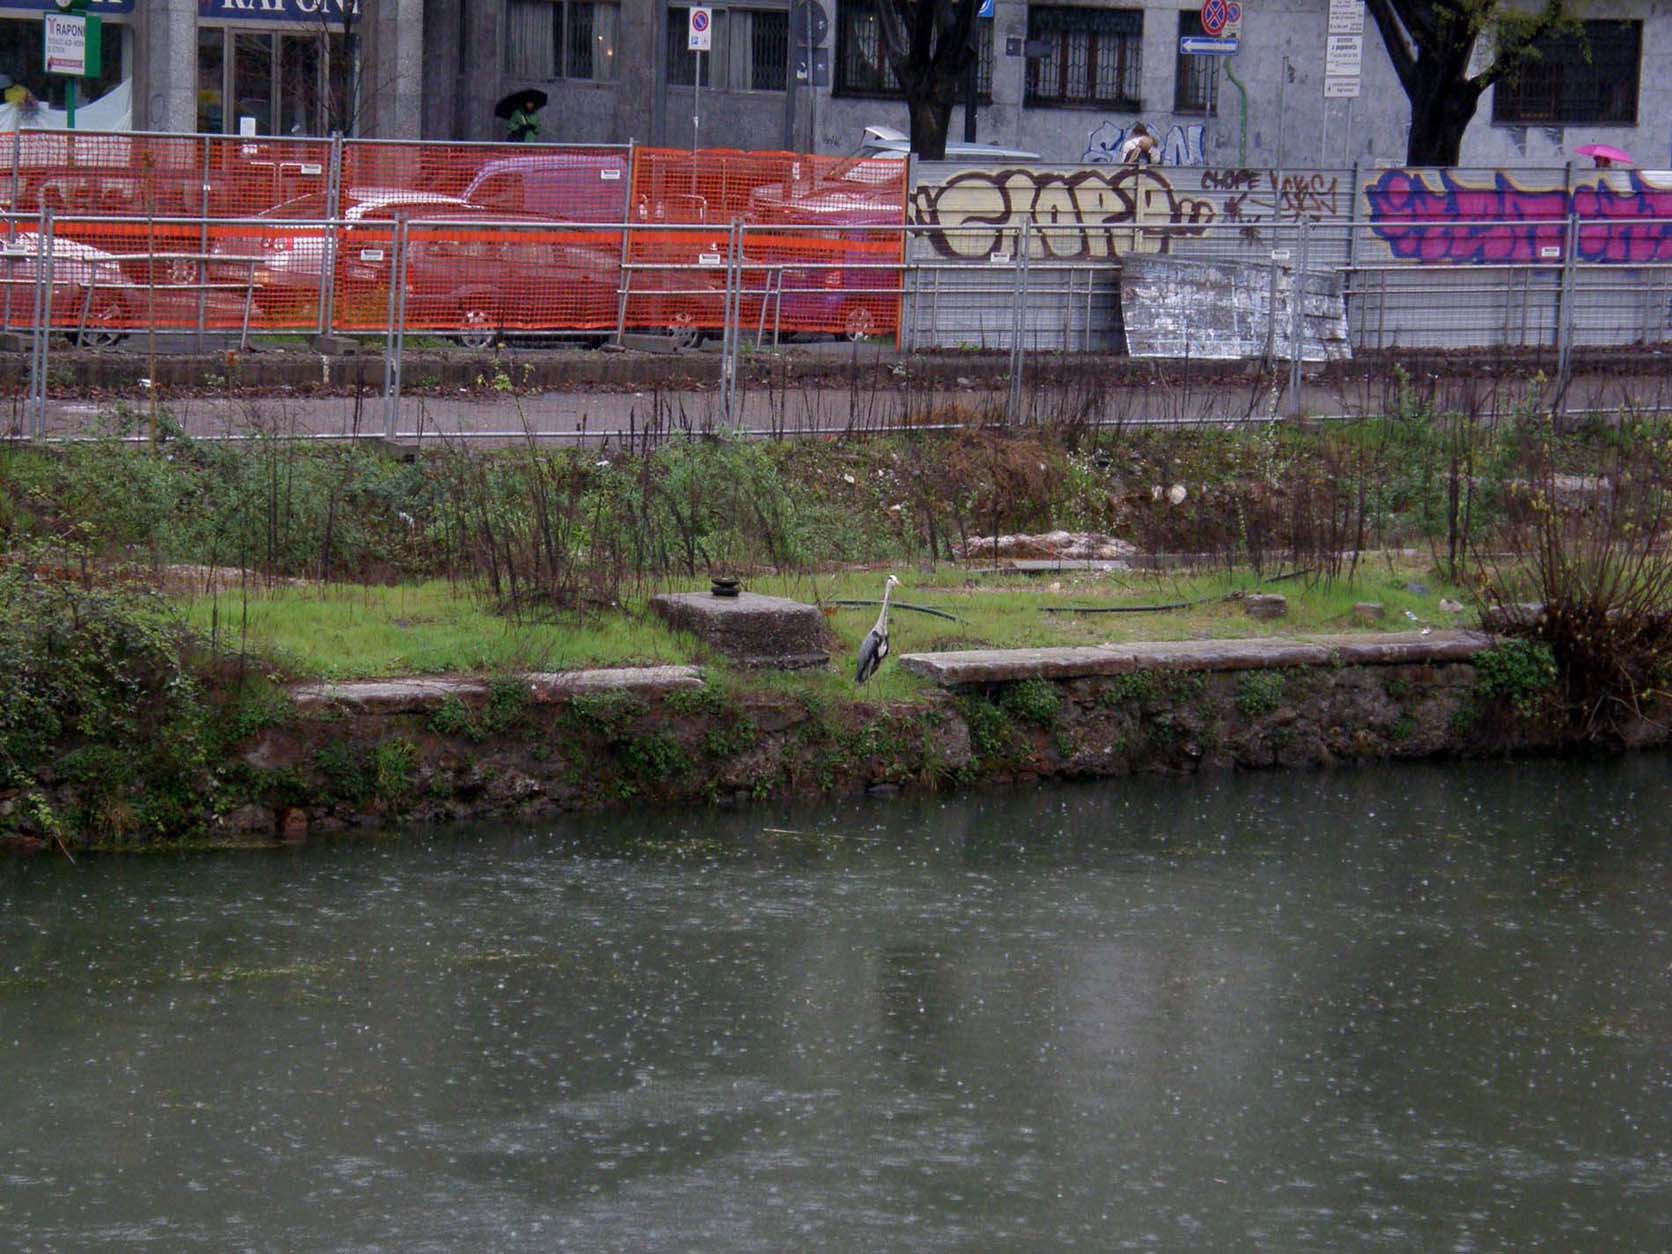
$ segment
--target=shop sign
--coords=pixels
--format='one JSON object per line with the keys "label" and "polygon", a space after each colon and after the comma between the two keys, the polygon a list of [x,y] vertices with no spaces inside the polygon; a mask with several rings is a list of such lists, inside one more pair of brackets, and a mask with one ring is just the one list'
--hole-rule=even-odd
{"label": "shop sign", "polygon": [[[55,0],[0,0],[0,12],[58,13],[64,8]],[[135,0],[88,0],[87,13],[101,15],[118,15],[131,14],[135,8]]]}
{"label": "shop sign", "polygon": [[278,22],[327,22],[340,25],[345,13],[358,18],[361,9],[360,0],[198,0],[199,20]]}

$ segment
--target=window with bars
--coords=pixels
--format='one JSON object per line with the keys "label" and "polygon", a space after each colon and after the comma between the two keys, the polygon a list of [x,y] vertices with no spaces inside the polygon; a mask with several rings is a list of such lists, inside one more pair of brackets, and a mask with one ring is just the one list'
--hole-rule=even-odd
{"label": "window with bars", "polygon": [[[688,48],[690,7],[669,7],[666,34],[666,49],[669,85],[695,87],[700,67],[701,86],[706,89],[713,85],[713,66],[714,52],[699,53]],[[711,49],[723,48],[728,26],[728,13],[716,10],[711,17]]]}
{"label": "window with bars", "polygon": [[1137,10],[1031,6],[1028,15],[1028,39],[1046,44],[1046,55],[1028,60],[1024,105],[1093,106],[1135,112],[1141,110],[1141,53],[1143,13]]}
{"label": "window with bars", "polygon": [[[1213,115],[1217,113],[1217,105],[1220,57],[1186,55],[1181,52],[1176,56],[1176,67],[1174,113]],[[1205,36],[1200,10],[1180,11],[1178,24],[1180,37]]]}
{"label": "window with bars", "polygon": [[[881,24],[877,14],[876,0],[844,0],[838,5],[836,63],[834,93],[840,95],[899,98],[904,94],[886,57]],[[977,97],[983,103],[991,103],[994,62],[994,22],[989,19],[976,19]]]}
{"label": "window with bars", "polygon": [[605,82],[615,80],[620,5],[589,0],[507,0],[504,48],[504,75],[509,78],[532,81],[567,78]]}
{"label": "window with bars", "polygon": [[1493,116],[1494,122],[1540,124],[1606,124],[1635,125],[1637,118],[1641,53],[1641,22],[1630,21],[1584,21],[1582,33],[1572,31],[1545,37],[1536,44],[1536,54],[1495,86]]}
{"label": "window with bars", "polygon": [[789,15],[788,10],[732,10],[732,17],[744,19],[747,30],[747,44],[746,57],[740,53],[738,60],[745,73],[740,73],[736,85],[743,90],[782,91],[786,87],[789,35],[788,31]]}

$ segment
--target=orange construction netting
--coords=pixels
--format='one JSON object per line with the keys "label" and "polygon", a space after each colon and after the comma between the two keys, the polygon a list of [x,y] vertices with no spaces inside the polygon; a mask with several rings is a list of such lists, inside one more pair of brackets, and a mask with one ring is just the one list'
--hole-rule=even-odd
{"label": "orange construction netting", "polygon": [[[52,323],[62,328],[379,332],[400,309],[407,328],[486,343],[496,333],[606,334],[621,329],[717,330],[726,322],[728,275],[738,291],[733,314],[746,329],[880,335],[898,329],[906,195],[904,161],[830,158],[790,153],[582,146],[494,145],[28,131],[0,136],[0,194],[13,217],[5,253],[4,322],[15,328],[29,319],[40,211],[53,212]],[[406,281],[391,300],[391,278],[398,266]]]}

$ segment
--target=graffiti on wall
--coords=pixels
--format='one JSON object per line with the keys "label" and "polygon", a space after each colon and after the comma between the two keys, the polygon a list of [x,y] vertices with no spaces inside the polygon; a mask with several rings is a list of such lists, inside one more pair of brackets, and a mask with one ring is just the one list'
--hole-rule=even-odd
{"label": "graffiti on wall", "polygon": [[1122,165],[1063,171],[1016,167],[962,171],[938,185],[918,185],[911,197],[913,223],[932,228],[926,235],[936,252],[947,259],[978,259],[1006,254],[1023,221],[1034,224],[1030,256],[1050,260],[1094,260],[1141,252],[1166,254],[1179,236],[1203,234],[1217,214],[1210,201],[1176,190],[1161,168]]}
{"label": "graffiti on wall", "polygon": [[[1201,124],[1175,125],[1160,137],[1160,164],[1177,166],[1200,166],[1205,163],[1204,146],[1205,129]],[[1130,130],[1111,121],[1104,121],[1089,134],[1079,161],[1091,164],[1119,164],[1121,147]]]}
{"label": "graffiti on wall", "polygon": [[1338,214],[1339,177],[1325,172],[1281,173],[1273,170],[1246,168],[1203,170],[1201,177],[1201,191],[1221,193],[1219,214],[1225,219],[1251,226],[1274,222],[1294,223],[1304,219],[1315,222],[1335,219]]}
{"label": "graffiti on wall", "polygon": [[1364,192],[1373,229],[1395,257],[1429,263],[1460,264],[1518,263],[1561,260],[1569,210],[1579,218],[1576,259],[1591,263],[1646,264],[1672,262],[1672,186],[1652,183],[1639,171],[1586,171],[1570,190],[1561,186],[1524,187],[1503,171],[1480,177],[1398,169],[1385,171],[1366,184]]}

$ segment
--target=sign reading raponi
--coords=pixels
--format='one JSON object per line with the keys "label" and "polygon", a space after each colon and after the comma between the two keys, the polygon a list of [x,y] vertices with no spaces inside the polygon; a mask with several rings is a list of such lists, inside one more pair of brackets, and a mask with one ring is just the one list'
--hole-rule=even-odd
{"label": "sign reading raponi", "polygon": [[49,13],[44,17],[44,49],[45,71],[50,74],[84,77],[87,72],[87,20],[86,16]]}
{"label": "sign reading raponi", "polygon": [[360,0],[199,0],[199,19],[274,21],[341,21],[345,14],[357,17],[361,10]]}

